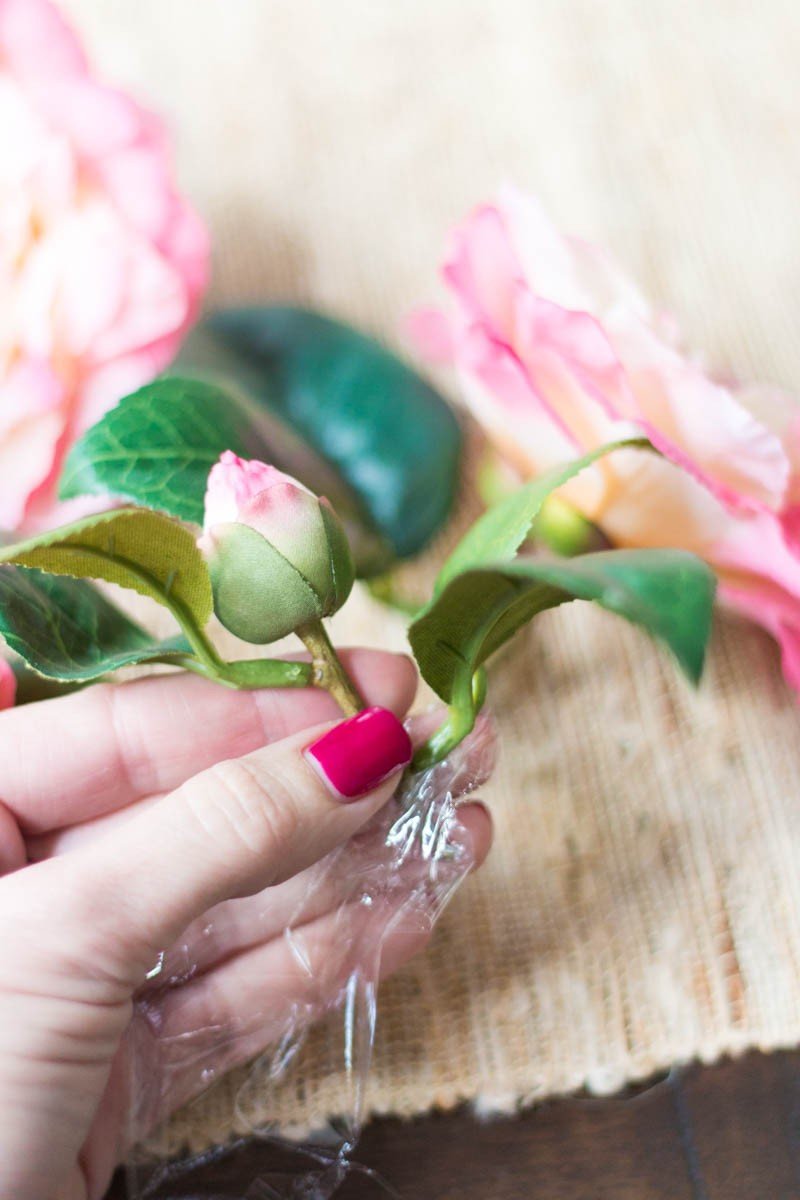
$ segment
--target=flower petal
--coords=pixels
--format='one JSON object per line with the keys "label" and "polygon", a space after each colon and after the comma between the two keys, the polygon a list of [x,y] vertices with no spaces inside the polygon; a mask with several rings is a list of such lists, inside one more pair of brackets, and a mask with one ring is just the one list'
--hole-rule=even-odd
{"label": "flower petal", "polygon": [[620,415],[637,422],[658,449],[694,475],[726,505],[744,510],[779,509],[789,483],[790,463],[779,437],[752,415],[727,388],[711,380],[689,361],[664,344],[641,322],[628,318],[610,322],[609,338],[624,367],[630,388],[619,395],[629,401],[620,405]]}
{"label": "flower petal", "polygon": [[16,677],[10,665],[4,657],[0,654],[0,710],[7,709],[14,705],[16,694]]}

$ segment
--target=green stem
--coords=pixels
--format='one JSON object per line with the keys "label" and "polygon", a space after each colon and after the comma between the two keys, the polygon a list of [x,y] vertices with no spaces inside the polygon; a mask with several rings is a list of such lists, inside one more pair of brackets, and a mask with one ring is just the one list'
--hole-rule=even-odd
{"label": "green stem", "polygon": [[314,669],[311,663],[266,659],[254,659],[229,662],[223,664],[224,672],[221,679],[232,686],[246,688],[293,687],[302,688],[314,685]]}
{"label": "green stem", "polygon": [[336,700],[345,715],[355,715],[367,706],[346,671],[337,654],[321,621],[313,620],[295,631],[311,654],[312,683],[329,691]]}
{"label": "green stem", "polygon": [[481,668],[470,678],[463,678],[454,694],[454,700],[448,707],[448,718],[417,750],[412,761],[412,770],[419,771],[427,769],[446,758],[468,735],[474,727],[476,718],[485,700],[487,683],[485,670]]}
{"label": "green stem", "polygon": [[197,659],[203,666],[207,674],[213,678],[222,678],[226,665],[219,656],[214,646],[186,608],[181,603],[167,597],[167,605],[178,622]]}

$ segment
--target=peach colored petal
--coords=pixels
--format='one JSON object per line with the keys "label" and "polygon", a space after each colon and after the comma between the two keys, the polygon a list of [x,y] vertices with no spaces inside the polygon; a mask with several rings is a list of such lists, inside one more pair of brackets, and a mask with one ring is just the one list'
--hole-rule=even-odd
{"label": "peach colored petal", "polygon": [[[681,547],[708,558],[714,546],[721,543],[738,520],[700,483],[674,463],[648,450],[618,450],[595,466],[604,472],[605,482],[602,503],[591,515],[615,544],[629,548],[644,547],[652,548]],[[583,510],[581,491],[582,472],[563,491],[564,496]]]}

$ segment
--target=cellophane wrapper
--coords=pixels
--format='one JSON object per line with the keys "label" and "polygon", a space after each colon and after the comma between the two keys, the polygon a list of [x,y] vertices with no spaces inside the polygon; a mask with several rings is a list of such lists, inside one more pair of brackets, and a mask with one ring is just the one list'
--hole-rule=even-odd
{"label": "cellophane wrapper", "polygon": [[[470,831],[459,821],[459,802],[489,777],[494,762],[496,737],[491,719],[483,714],[469,737],[435,767],[405,777],[391,802],[353,840],[329,854],[288,889],[266,889],[256,897],[230,901],[210,911],[161,956],[136,1001],[130,1033],[128,1190],[132,1200],[189,1200],[200,1195],[248,1200],[328,1200],[358,1163],[356,1154],[378,1014],[377,995],[383,949],[391,933],[428,934],[475,861]],[[297,1087],[303,1047],[312,1024],[333,1013],[346,1096],[342,1111],[330,1115],[325,1127],[288,1131],[271,1120],[270,1107],[282,1087]],[[158,1148],[169,1144],[165,1122],[174,1108],[208,1092],[231,1067],[250,1062],[246,1075],[232,1101],[229,1143],[165,1162]],[[192,1008],[191,990],[206,965],[227,956],[241,975],[242,1013],[214,1012],[213,1000],[199,1015]],[[246,1162],[255,1164],[244,1191],[239,1170],[236,1184],[208,1191],[209,1164],[215,1178],[225,1176],[218,1163],[235,1154],[244,1139],[250,1142]],[[417,743],[430,728],[430,715],[424,715],[408,726]],[[258,1123],[246,1115],[258,1111]]]}

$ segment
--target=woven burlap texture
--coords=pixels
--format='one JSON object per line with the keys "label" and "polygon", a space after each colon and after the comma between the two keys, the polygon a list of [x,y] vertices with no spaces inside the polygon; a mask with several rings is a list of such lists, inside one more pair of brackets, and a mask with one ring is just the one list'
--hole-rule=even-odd
{"label": "woven burlap texture", "polygon": [[[537,192],[562,226],[609,244],[655,300],[679,313],[687,335],[719,370],[790,386],[800,382],[800,261],[797,225],[800,28],[795,0],[466,0],[136,0],[70,0],[66,5],[107,74],[139,91],[166,113],[178,139],[182,180],[213,228],[215,251],[214,303],[289,298],[336,310],[396,344],[402,313],[435,293],[434,271],[448,226],[507,177]],[[494,670],[490,695],[504,741],[500,767],[486,790],[498,831],[490,863],[458,895],[427,954],[382,989],[375,1060],[366,1098],[368,1111],[408,1114],[466,1099],[499,1109],[586,1085],[603,1092],[679,1060],[800,1041],[800,717],[780,678],[777,654],[765,635],[731,618],[719,619],[703,688],[694,694],[641,634],[583,605],[543,617]],[[348,1105],[336,1035],[323,1031],[313,1040],[297,1085],[239,1108],[238,1126],[267,1115],[306,1125]],[[236,1079],[175,1119],[165,1149],[223,1139],[230,1134]],[[339,634],[375,644],[402,645],[401,624],[361,598]]]}

